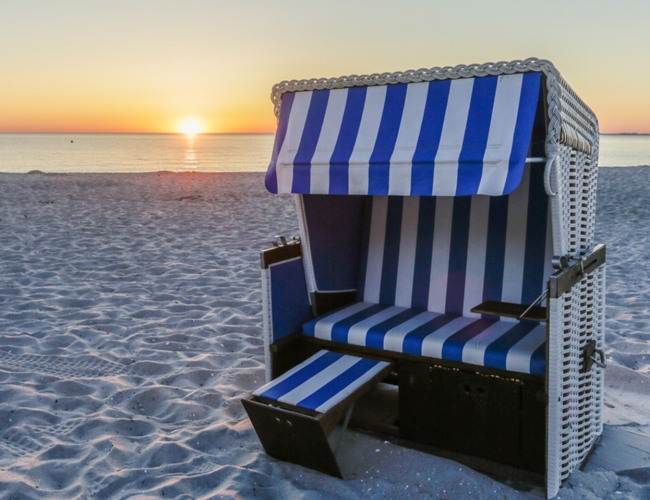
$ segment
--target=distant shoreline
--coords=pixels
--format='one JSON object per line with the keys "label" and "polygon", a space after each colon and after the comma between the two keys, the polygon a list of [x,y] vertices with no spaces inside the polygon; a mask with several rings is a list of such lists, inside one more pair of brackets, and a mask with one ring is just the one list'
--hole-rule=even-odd
{"label": "distant shoreline", "polygon": [[[111,176],[115,175],[120,176],[159,176],[163,175],[200,176],[206,176],[219,175],[228,176],[232,175],[237,176],[257,176],[262,178],[266,172],[261,170],[257,171],[192,171],[170,170],[131,172],[119,171],[115,172],[107,171],[90,172],[86,171],[72,172],[58,171],[54,172],[50,172],[39,170],[33,170],[26,172],[12,172],[0,170],[0,177],[9,176],[30,176],[34,175],[51,176]],[[628,165],[599,165],[599,168],[612,169],[645,169],[650,168],[650,164]]]}
{"label": "distant shoreline", "polygon": [[[25,173],[37,170],[47,173],[118,173],[155,172],[162,171],[193,172],[219,172],[230,171],[266,172],[272,155],[274,136],[270,134],[206,134],[191,139],[179,134],[0,134],[0,173]],[[602,135],[600,142],[600,165],[620,167],[650,165],[650,135],[631,135]]]}
{"label": "distant shoreline", "polygon": [[[172,135],[183,136],[187,134],[177,132],[20,132],[0,131],[0,135]],[[211,135],[234,136],[259,135],[274,135],[274,132],[206,132],[196,135],[213,136]],[[628,133],[600,133],[601,136],[650,136],[650,133],[637,133],[632,132]]]}
{"label": "distant shoreline", "polygon": [[605,135],[612,136],[649,136],[650,134],[650,133],[600,133],[601,136]]}
{"label": "distant shoreline", "polygon": [[[48,131],[42,132],[26,132],[4,131],[0,131],[0,135],[167,135],[186,136],[187,134],[180,132],[64,132],[52,132]],[[205,132],[194,135],[212,136],[210,135],[225,135],[230,136],[234,135],[238,136],[253,135],[274,135],[274,132]]]}

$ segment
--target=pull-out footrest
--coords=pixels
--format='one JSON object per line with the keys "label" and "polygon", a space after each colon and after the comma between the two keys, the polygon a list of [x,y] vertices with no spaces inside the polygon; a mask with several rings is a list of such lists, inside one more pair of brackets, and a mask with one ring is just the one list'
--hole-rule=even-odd
{"label": "pull-out footrest", "polygon": [[306,361],[259,389],[242,401],[267,454],[282,460],[294,463],[338,477],[342,476],[328,438],[343,414],[355,401],[389,374],[393,363],[321,350]]}

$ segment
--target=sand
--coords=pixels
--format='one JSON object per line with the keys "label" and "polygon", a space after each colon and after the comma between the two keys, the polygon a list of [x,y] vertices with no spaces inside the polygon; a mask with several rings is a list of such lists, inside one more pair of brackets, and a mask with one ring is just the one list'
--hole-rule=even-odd
{"label": "sand", "polygon": [[[264,382],[259,255],[275,234],[294,235],[298,230],[292,198],[265,193],[261,174],[158,173],[144,174],[0,174],[0,498],[309,498],[385,498],[508,499],[535,498],[537,492],[498,482],[457,463],[402,447],[385,438],[349,431],[340,462],[349,479],[342,481],[266,456],[239,400]],[[608,273],[606,422],[650,437],[650,253],[650,210],[645,187],[650,179],[650,168],[601,169],[597,241],[608,244]],[[650,498],[650,468],[631,473],[589,472],[576,473],[561,490],[559,499]]]}

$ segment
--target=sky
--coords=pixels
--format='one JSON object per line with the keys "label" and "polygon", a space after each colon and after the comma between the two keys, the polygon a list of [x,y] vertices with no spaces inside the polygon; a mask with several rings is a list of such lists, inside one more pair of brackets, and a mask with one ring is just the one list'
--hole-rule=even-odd
{"label": "sky", "polygon": [[514,0],[371,0],[270,0],[108,0],[0,0],[0,132],[180,132],[183,120],[194,119],[204,132],[225,133],[275,132],[276,122],[269,96],[273,84],[283,80],[348,75],[539,57],[552,61],[572,87],[598,115],[601,133],[650,133],[650,28],[650,2],[642,0],[548,0],[541,2]]}

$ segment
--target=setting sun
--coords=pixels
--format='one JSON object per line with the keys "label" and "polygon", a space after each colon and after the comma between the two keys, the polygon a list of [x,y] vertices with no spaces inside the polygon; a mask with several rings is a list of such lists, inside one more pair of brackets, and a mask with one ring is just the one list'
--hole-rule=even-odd
{"label": "setting sun", "polygon": [[179,127],[179,132],[189,135],[193,135],[201,133],[204,131],[204,127],[198,120],[194,119],[187,119],[182,121]]}

